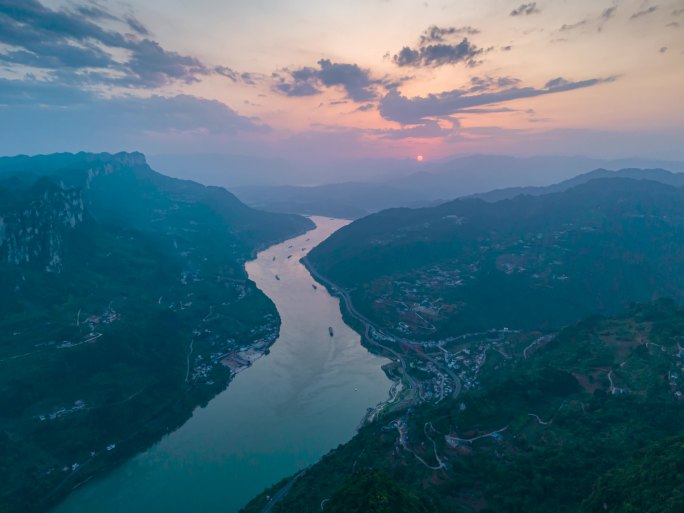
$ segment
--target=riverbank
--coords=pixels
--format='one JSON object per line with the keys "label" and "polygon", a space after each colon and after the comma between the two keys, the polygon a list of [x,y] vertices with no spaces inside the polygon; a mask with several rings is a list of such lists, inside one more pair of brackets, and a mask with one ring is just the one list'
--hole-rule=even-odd
{"label": "riverbank", "polygon": [[[368,407],[385,399],[391,384],[381,369],[387,360],[374,356],[361,346],[360,338],[342,319],[339,302],[317,284],[298,258],[347,222],[314,217],[318,229],[269,248],[247,263],[248,276],[275,304],[281,320],[279,335],[266,357],[249,350],[221,356],[221,360],[230,359],[233,367],[231,385],[205,406],[194,411],[191,419],[150,449],[123,464],[101,479],[94,480],[75,492],[55,513],[121,513],[141,513],[202,511],[221,513],[237,512],[247,501],[272,484],[307,467],[336,446],[351,439]],[[329,336],[328,327],[333,327],[334,337]]]}
{"label": "riverbank", "polygon": [[[370,332],[375,329],[371,321],[355,310],[348,294],[340,287],[318,272],[311,262],[306,256],[301,259],[302,264],[331,295],[338,298],[342,316],[346,324],[354,329],[360,336],[362,345],[371,353],[390,359],[391,363],[384,365],[383,369],[388,379],[392,381],[392,385],[388,398],[382,401],[372,408],[368,408],[367,412],[359,424],[357,430],[378,418],[391,407],[398,409],[410,406],[416,402],[414,396],[417,387],[411,377],[405,372],[406,363],[403,357],[395,351],[373,339]],[[405,397],[400,397],[403,392]]]}

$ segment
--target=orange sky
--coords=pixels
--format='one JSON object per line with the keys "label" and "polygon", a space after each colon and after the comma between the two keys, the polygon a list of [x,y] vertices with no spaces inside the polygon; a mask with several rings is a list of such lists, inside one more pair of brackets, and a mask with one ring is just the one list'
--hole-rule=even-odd
{"label": "orange sky", "polygon": [[[65,68],[47,69],[9,63],[0,66],[0,78],[42,80],[51,84],[84,82],[84,90],[103,99],[189,96],[197,100],[215,100],[240,117],[234,130],[215,130],[204,109],[195,122],[174,126],[175,113],[170,112],[167,121],[141,131],[142,149],[192,151],[243,151],[305,158],[387,156],[414,158],[419,153],[430,159],[467,152],[551,153],[638,154],[684,159],[684,149],[675,142],[684,138],[684,6],[683,0],[580,0],[527,2],[496,0],[412,1],[404,0],[255,0],[229,3],[221,0],[132,0],[125,4],[105,4],[120,22],[134,16],[146,29],[138,32],[106,17],[92,17],[92,22],[136,42],[150,39],[172,59],[194,59],[202,70],[182,70],[182,80],[162,70],[157,84],[112,86],[109,78],[101,84],[93,83],[94,69],[78,69],[65,80]],[[72,13],[79,2],[30,0],[52,13]],[[126,43],[109,51],[120,64],[132,65]],[[37,51],[29,45],[5,46],[0,33],[0,56],[15,49]],[[73,41],[73,46],[89,46],[93,39]],[[103,74],[117,75],[116,64],[105,69]],[[103,8],[105,3],[82,3]],[[398,59],[405,47],[407,60]],[[240,128],[251,123],[262,128]]]}

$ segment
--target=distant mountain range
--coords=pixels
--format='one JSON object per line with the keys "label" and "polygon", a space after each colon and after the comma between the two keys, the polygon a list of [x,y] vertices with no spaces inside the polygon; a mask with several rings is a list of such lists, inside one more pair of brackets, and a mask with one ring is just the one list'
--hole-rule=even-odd
{"label": "distant mountain range", "polygon": [[153,171],[140,153],[98,154],[79,153],[0,159],[0,399],[0,513],[43,511],[80,483],[141,450],[185,421],[195,408],[225,388],[232,374],[220,361],[222,356],[249,347],[264,352],[277,338],[279,318],[273,303],[247,279],[243,264],[261,248],[303,232],[314,225],[309,219],[294,215],[265,213],[249,208],[224,189],[170,178]]}
{"label": "distant mountain range", "polygon": [[625,159],[617,161],[605,161],[576,157],[536,157],[524,159],[509,157],[485,156],[473,156],[438,163],[420,164],[421,172],[407,173],[406,167],[391,172],[367,176],[365,180],[314,186],[275,186],[271,185],[237,186],[232,190],[242,201],[254,207],[276,212],[328,215],[354,219],[388,208],[433,206],[455,198],[474,195],[489,200],[505,199],[521,194],[535,195],[561,191],[594,178],[618,176],[653,180],[675,185],[683,182],[684,163]]}
{"label": "distant mountain range", "polygon": [[598,169],[549,186],[527,187],[516,187],[505,189],[499,189],[472,196],[487,201],[494,202],[506,199],[510,199],[520,195],[536,196],[565,191],[595,179],[608,178],[627,178],[637,180],[649,180],[676,187],[684,187],[684,173],[675,173],[662,169],[633,169],[622,169],[615,171],[603,169]]}
{"label": "distant mountain range", "polygon": [[684,172],[684,163],[642,159],[605,160],[582,157],[567,157],[541,156],[522,158],[504,156],[477,155],[455,159],[446,162],[430,163],[419,172],[385,181],[389,184],[414,190],[432,199],[441,199],[446,200],[503,188],[527,186],[545,186],[573,178],[577,175],[595,169],[617,170],[629,168],[652,169],[666,169],[672,172]]}
{"label": "distant mountain range", "polygon": [[419,207],[433,204],[436,202],[424,199],[421,193],[382,184],[355,182],[306,187],[287,186],[275,187],[259,186],[239,187],[232,190],[240,200],[253,207],[275,212],[295,213],[309,215],[319,215],[350,219],[356,219],[377,211],[398,206]]}

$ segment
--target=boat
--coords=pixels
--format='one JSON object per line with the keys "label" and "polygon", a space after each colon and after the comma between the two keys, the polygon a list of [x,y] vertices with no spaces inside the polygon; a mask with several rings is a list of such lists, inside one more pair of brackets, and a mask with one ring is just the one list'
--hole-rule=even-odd
{"label": "boat", "polygon": [[332,338],[333,334],[334,336],[333,329],[332,327],[328,327],[329,334]]}
{"label": "boat", "polygon": [[275,261],[276,259],[276,258],[274,255],[272,260]]}
{"label": "boat", "polygon": [[292,257],[292,255],[288,255],[288,257],[286,258],[291,259]]}
{"label": "boat", "polygon": [[312,288],[315,290],[317,290],[317,286],[314,284],[312,284]]}
{"label": "boat", "polygon": [[280,281],[280,279],[279,275],[276,274],[275,276],[276,280]]}

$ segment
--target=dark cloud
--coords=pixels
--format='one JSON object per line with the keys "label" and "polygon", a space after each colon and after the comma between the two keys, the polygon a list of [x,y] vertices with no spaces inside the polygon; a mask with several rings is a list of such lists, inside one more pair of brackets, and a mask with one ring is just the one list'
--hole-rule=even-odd
{"label": "dark cloud", "polygon": [[602,20],[608,20],[612,18],[617,10],[617,6],[613,6],[608,8],[607,8],[601,13],[600,18]]}
{"label": "dark cloud", "polygon": [[132,55],[126,65],[132,73],[130,80],[131,84],[147,87],[158,87],[175,80],[189,83],[198,81],[198,76],[208,74],[208,69],[198,59],[165,50],[155,41],[144,39],[134,45],[131,49]]}
{"label": "dark cloud", "polygon": [[427,119],[439,117],[450,116],[470,108],[497,104],[512,100],[535,97],[589,87],[614,80],[615,77],[600,79],[592,79],[580,81],[569,81],[562,78],[556,78],[547,82],[543,88],[523,87],[516,85],[496,90],[487,90],[473,94],[471,89],[458,89],[437,94],[431,94],[425,97],[417,97],[409,98],[402,95],[396,90],[388,92],[380,101],[379,111],[385,119],[409,125],[423,124]]}
{"label": "dark cloud", "polygon": [[651,14],[657,10],[659,6],[651,6],[650,8],[644,9],[633,14],[630,18],[630,20],[632,20]]}
{"label": "dark cloud", "polygon": [[530,15],[541,12],[537,7],[536,1],[530,3],[525,3],[514,9],[510,12],[510,16]]}
{"label": "dark cloud", "polygon": [[371,103],[367,103],[367,104],[362,105],[357,108],[356,111],[363,112],[364,112],[376,109],[375,108],[375,104]]}
{"label": "dark cloud", "polygon": [[149,30],[138,20],[135,17],[129,16],[125,18],[125,20],[129,27],[133,30],[138,34],[144,36],[150,36]]}
{"label": "dark cloud", "polygon": [[[1,0],[0,5],[0,42],[5,48],[0,51],[0,60],[6,63],[32,67],[54,72],[67,68],[84,71],[90,82],[96,77],[106,85],[111,85],[154,88],[176,81],[192,83],[211,71],[201,62],[195,58],[164,49],[155,41],[149,38],[149,30],[133,16],[120,17],[95,4],[79,5],[71,8],[50,9],[37,0]],[[103,20],[116,21],[135,32],[134,37],[115,30],[105,29],[97,23]]]}
{"label": "dark cloud", "polygon": [[496,89],[501,89],[514,86],[521,82],[519,79],[506,76],[493,78],[489,76],[481,77],[476,76],[471,78],[471,86],[468,90],[468,92],[472,93],[495,90]]}
{"label": "dark cloud", "polygon": [[425,45],[415,49],[409,47],[405,47],[397,54],[393,58],[393,62],[400,67],[410,66],[411,67],[437,67],[449,64],[455,64],[463,62],[468,66],[473,66],[477,64],[476,58],[484,52],[465,37],[459,43],[453,44],[442,43]]}
{"label": "dark cloud", "polygon": [[355,64],[343,63],[334,63],[328,59],[322,59],[317,63],[319,68],[307,67],[285,72],[290,76],[285,78],[280,74],[275,74],[276,84],[274,89],[289,96],[310,96],[320,94],[323,87],[342,87],[348,98],[356,102],[365,102],[378,98],[374,87],[381,82],[370,78],[370,71],[362,68]]}
{"label": "dark cloud", "polygon": [[571,24],[564,24],[560,27],[559,31],[562,32],[570,31],[585,25],[587,24],[587,20],[585,19],[578,22]]}
{"label": "dark cloud", "polygon": [[603,27],[609,20],[613,18],[618,8],[617,5],[615,5],[608,8],[604,9],[599,17],[599,22],[598,31],[602,31]]}
{"label": "dark cloud", "polygon": [[239,72],[227,66],[217,66],[213,68],[213,72],[229,79],[234,82],[238,82],[250,85],[256,85],[257,82],[265,78],[264,75],[246,72]]}
{"label": "dark cloud", "polygon": [[456,27],[440,27],[433,25],[427,28],[420,38],[420,46],[432,43],[440,43],[445,41],[449,36],[470,35],[475,35],[480,33],[480,31],[470,26]]}
{"label": "dark cloud", "polygon": [[378,136],[383,139],[395,140],[411,138],[418,138],[425,139],[443,137],[450,135],[453,131],[459,127],[458,120],[451,119],[452,126],[449,128],[443,128],[436,120],[426,120],[421,124],[414,126],[395,129],[369,129],[365,133]]}
{"label": "dark cloud", "polygon": [[8,153],[77,150],[115,150],[123,148],[169,148],[169,140],[187,142],[189,146],[206,144],[211,137],[226,141],[242,134],[267,132],[269,127],[254,119],[243,116],[221,102],[184,95],[170,97],[154,96],[144,98],[132,96],[106,98],[59,83],[42,81],[34,79],[20,80],[0,79],[0,110],[3,119],[0,125],[0,152]]}
{"label": "dark cloud", "polygon": [[392,57],[393,62],[400,67],[437,67],[450,64],[465,63],[468,67],[478,64],[477,57],[485,52],[469,41],[470,40],[462,35],[476,35],[480,31],[470,26],[456,27],[442,27],[431,25],[420,36],[418,46],[414,48],[407,46],[403,47],[399,52]]}
{"label": "dark cloud", "polygon": [[295,82],[290,83],[284,82],[276,84],[276,90],[290,97],[303,97],[316,95],[321,93],[322,91],[308,82]]}

